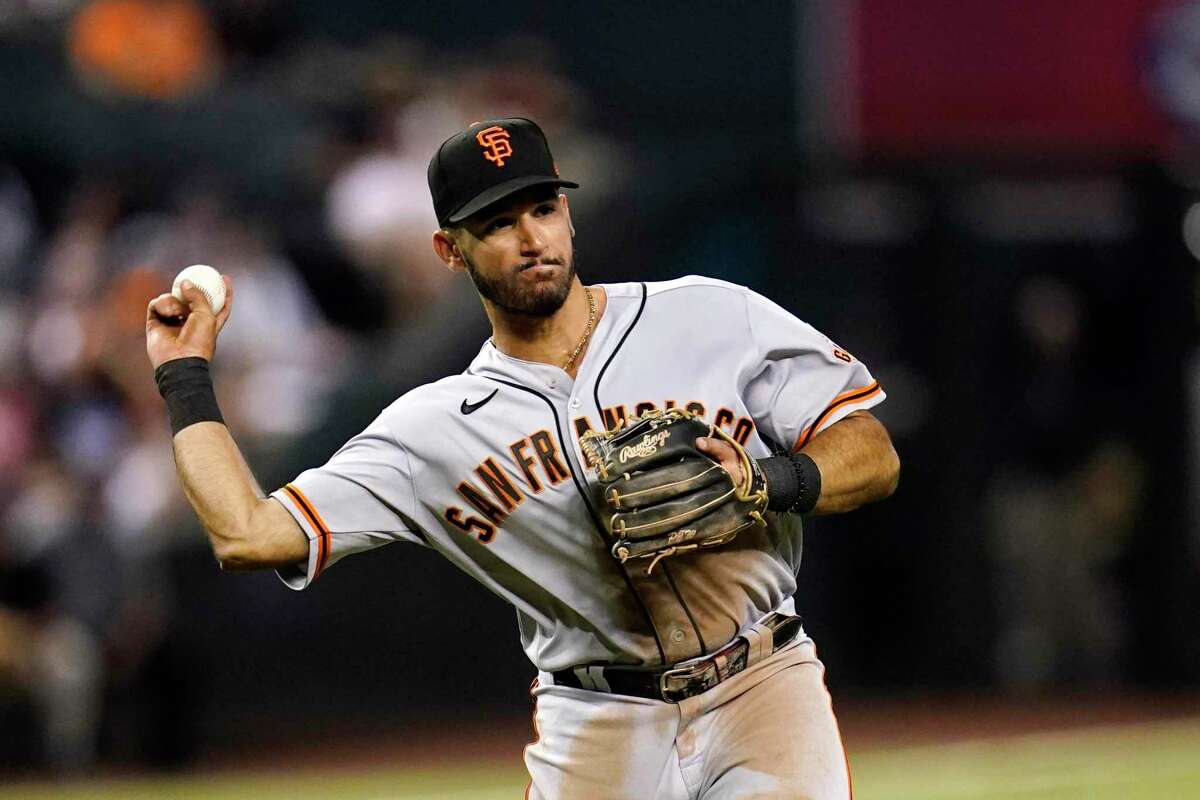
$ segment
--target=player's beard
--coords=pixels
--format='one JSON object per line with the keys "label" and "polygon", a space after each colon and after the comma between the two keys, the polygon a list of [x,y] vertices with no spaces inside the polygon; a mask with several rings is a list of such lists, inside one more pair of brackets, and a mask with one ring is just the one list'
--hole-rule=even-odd
{"label": "player's beard", "polygon": [[505,312],[512,314],[531,317],[547,317],[557,312],[565,302],[570,292],[575,276],[574,258],[566,260],[561,279],[553,282],[541,282],[531,287],[518,286],[519,273],[505,273],[493,278],[481,274],[464,254],[464,260],[469,275],[480,295]]}

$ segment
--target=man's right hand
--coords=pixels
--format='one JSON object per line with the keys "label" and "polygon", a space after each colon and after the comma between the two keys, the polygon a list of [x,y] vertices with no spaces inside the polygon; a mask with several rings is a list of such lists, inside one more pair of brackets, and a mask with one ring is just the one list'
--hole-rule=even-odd
{"label": "man's right hand", "polygon": [[230,277],[222,275],[226,290],[226,301],[220,313],[214,315],[205,295],[189,281],[182,282],[181,291],[185,300],[181,301],[168,292],[152,299],[147,308],[146,325],[146,345],[148,355],[154,370],[167,361],[188,357],[199,357],[211,361],[214,353],[217,337],[229,316],[233,300],[233,287]]}

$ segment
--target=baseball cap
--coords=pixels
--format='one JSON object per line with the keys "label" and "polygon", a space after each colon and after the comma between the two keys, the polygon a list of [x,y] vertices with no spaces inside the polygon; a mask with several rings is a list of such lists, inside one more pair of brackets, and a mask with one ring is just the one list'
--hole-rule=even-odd
{"label": "baseball cap", "polygon": [[448,138],[438,149],[428,165],[428,182],[439,225],[459,222],[495,202],[531,186],[542,185],[577,188],[578,184],[560,178],[544,133],[534,121],[519,117],[487,120],[471,124],[468,128]]}

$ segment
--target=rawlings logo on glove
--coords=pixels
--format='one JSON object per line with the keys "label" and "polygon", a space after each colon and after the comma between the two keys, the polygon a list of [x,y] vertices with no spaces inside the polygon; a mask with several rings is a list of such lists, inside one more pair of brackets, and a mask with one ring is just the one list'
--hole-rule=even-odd
{"label": "rawlings logo on glove", "polygon": [[[605,487],[604,496],[610,511],[603,522],[614,542],[611,553],[623,563],[632,559],[649,559],[648,575],[661,559],[698,549],[728,543],[745,527],[766,525],[762,513],[768,502],[763,473],[742,446],[725,433],[685,409],[653,411],[631,418],[622,428],[602,432],[590,431],[581,438],[581,447]],[[728,471],[695,447],[699,437],[718,437],[735,448],[742,466],[742,480],[736,484]]]}
{"label": "rawlings logo on glove", "polygon": [[670,435],[670,431],[663,431],[656,434],[646,435],[639,444],[622,448],[619,455],[619,461],[623,464],[631,458],[638,457],[645,458],[653,455]]}

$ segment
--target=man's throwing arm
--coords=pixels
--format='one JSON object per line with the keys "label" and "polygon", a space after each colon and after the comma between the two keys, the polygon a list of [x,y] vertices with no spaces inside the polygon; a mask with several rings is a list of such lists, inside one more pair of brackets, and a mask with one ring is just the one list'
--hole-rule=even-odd
{"label": "man's throwing arm", "polygon": [[290,514],[277,502],[265,497],[217,410],[207,369],[213,356],[217,336],[232,308],[232,285],[227,277],[227,302],[219,314],[214,315],[204,294],[185,282],[182,302],[168,294],[160,295],[148,304],[146,321],[147,351],[171,416],[175,462],[184,493],[204,526],[215,556],[223,569],[242,570],[275,568],[307,560],[309,546],[307,538]]}
{"label": "man's throwing arm", "polygon": [[215,556],[223,570],[248,570],[277,568],[305,561],[308,557],[309,546],[307,538],[294,519],[278,502],[264,496],[230,433],[222,423],[201,422],[189,426],[175,435],[173,445],[178,475],[186,496],[206,530]]}

